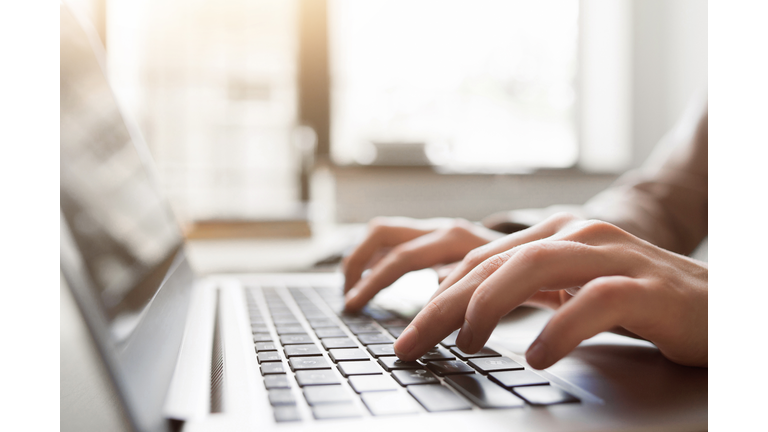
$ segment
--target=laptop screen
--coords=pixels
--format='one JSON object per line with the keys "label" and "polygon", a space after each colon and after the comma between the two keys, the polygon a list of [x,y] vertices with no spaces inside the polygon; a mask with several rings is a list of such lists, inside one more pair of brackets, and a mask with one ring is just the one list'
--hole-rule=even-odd
{"label": "laptop screen", "polygon": [[180,232],[167,204],[159,192],[134,144],[134,139],[127,128],[86,33],[71,20],[62,19],[60,56],[60,208],[84,261],[86,269],[109,324],[112,338],[118,342],[128,337],[138,322],[144,308],[154,296],[182,243]]}

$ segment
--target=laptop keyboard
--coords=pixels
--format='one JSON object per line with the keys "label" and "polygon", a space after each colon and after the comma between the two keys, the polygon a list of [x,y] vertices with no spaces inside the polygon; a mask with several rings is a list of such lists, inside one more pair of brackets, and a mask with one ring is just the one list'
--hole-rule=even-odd
{"label": "laptop keyboard", "polygon": [[456,347],[457,330],[417,361],[402,362],[394,354],[393,343],[409,322],[387,311],[369,305],[358,315],[343,314],[343,297],[339,289],[327,287],[290,287],[286,290],[269,287],[252,287],[245,290],[254,344],[264,384],[277,422],[302,421],[299,404],[307,403],[316,420],[359,417],[366,414],[358,401],[374,416],[481,409],[518,408],[526,405],[543,406],[564,403],[580,402],[578,398],[551,384],[548,380],[486,346],[475,354],[464,353]]}

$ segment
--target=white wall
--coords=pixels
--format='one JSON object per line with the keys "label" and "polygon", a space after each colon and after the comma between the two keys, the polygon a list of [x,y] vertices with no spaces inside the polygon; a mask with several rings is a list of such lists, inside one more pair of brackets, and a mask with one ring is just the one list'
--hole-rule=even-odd
{"label": "white wall", "polygon": [[633,146],[633,165],[637,166],[643,162],[663,134],[672,127],[693,95],[700,91],[707,91],[707,26],[708,9],[706,0],[634,0],[633,5],[633,68],[632,136]]}

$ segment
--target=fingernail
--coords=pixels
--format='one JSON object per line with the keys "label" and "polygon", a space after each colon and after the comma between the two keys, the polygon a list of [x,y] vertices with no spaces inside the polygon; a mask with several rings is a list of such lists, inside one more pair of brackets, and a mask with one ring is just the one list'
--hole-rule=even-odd
{"label": "fingernail", "polygon": [[347,301],[347,302],[357,296],[358,292],[359,292],[358,289],[354,288],[351,288],[345,295],[345,301]]}
{"label": "fingernail", "polygon": [[546,349],[541,341],[538,339],[536,339],[529,348],[526,353],[526,359],[529,364],[533,367],[537,369],[544,369],[547,365],[547,354]]}
{"label": "fingernail", "polygon": [[394,345],[395,352],[398,357],[407,356],[412,350],[415,346],[418,340],[418,332],[414,326],[408,326],[396,341]]}
{"label": "fingernail", "polygon": [[473,335],[470,324],[465,320],[460,330],[459,334],[457,338],[457,344],[462,350],[469,349],[473,339]]}
{"label": "fingernail", "polygon": [[356,304],[355,306],[354,301],[357,296],[359,292],[358,290],[354,289],[350,290],[345,296],[344,307],[345,307],[345,311],[351,312],[355,310],[356,308]]}

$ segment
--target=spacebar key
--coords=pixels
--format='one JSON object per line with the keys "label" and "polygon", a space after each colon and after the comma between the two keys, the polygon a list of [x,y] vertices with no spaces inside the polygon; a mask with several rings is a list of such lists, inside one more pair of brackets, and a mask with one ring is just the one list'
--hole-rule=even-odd
{"label": "spacebar key", "polygon": [[448,388],[442,385],[436,384],[430,384],[428,385],[415,385],[407,387],[409,392],[427,411],[434,412],[461,410],[466,410],[471,409],[471,404],[467,401],[453,392]]}
{"label": "spacebar key", "polygon": [[449,384],[478,406],[485,409],[490,408],[507,408],[520,407],[524,406],[524,401],[513,394],[494,383],[484,376],[474,374],[472,375],[453,375],[446,377],[446,382]]}

